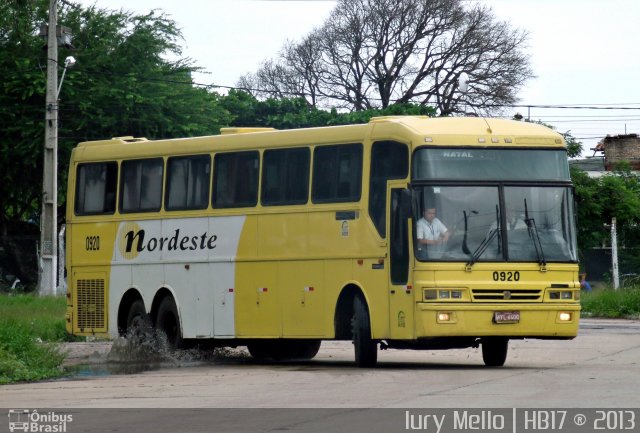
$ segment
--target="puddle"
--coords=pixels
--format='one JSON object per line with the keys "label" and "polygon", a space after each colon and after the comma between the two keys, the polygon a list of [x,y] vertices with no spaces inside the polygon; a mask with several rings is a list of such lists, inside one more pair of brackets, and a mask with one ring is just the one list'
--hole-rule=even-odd
{"label": "puddle", "polygon": [[195,347],[187,349],[173,350],[169,347],[165,335],[154,330],[150,330],[143,334],[127,335],[114,340],[110,350],[105,356],[91,358],[89,362],[74,366],[70,368],[72,378],[83,378],[127,374],[134,374],[166,368],[180,368],[216,364],[234,364],[250,362],[251,357],[244,349],[236,348],[223,348]]}

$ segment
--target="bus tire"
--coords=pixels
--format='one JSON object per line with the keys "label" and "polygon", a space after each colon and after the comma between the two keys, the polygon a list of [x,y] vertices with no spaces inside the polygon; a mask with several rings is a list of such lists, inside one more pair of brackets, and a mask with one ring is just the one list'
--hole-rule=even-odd
{"label": "bus tire", "polygon": [[156,321],[156,328],[165,334],[169,347],[173,349],[181,349],[184,345],[184,341],[182,337],[178,312],[175,302],[171,296],[166,296],[161,302],[159,306]]}
{"label": "bus tire", "polygon": [[146,312],[143,301],[140,299],[134,301],[130,307],[128,312],[126,326],[126,337],[136,340],[142,340],[151,334],[152,326],[149,317]]}
{"label": "bus tire", "polygon": [[321,344],[321,340],[292,340],[291,354],[293,359],[304,360],[311,360],[316,356],[319,351]]}
{"label": "bus tire", "polygon": [[260,340],[248,344],[247,348],[251,356],[258,361],[266,361],[277,362],[297,360],[311,360],[318,352],[321,344],[321,340],[307,340],[283,339],[281,340]]}
{"label": "bus tire", "polygon": [[366,303],[361,296],[354,297],[354,313],[352,321],[352,326],[353,340],[355,355],[355,361],[357,366],[363,368],[376,366],[377,360],[377,342],[371,338],[371,332],[370,317]]}
{"label": "bus tire", "polygon": [[250,355],[256,360],[260,362],[263,362],[271,359],[271,351],[270,351],[267,343],[263,341],[258,341],[251,343],[247,344],[247,349]]}
{"label": "bus tire", "polygon": [[508,351],[508,338],[498,337],[486,337],[482,339],[482,355],[485,365],[489,367],[499,367],[503,366],[506,360]]}

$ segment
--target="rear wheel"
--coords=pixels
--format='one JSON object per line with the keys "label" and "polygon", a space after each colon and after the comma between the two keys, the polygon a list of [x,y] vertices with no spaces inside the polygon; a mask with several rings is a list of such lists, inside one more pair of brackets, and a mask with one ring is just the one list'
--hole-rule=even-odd
{"label": "rear wheel", "polygon": [[491,367],[498,367],[503,366],[507,358],[508,346],[508,338],[498,337],[487,337],[482,339],[482,355],[485,365]]}
{"label": "rear wheel", "polygon": [[178,312],[175,302],[171,296],[166,296],[161,302],[158,308],[156,323],[156,328],[165,334],[170,347],[174,349],[178,349],[184,346],[181,330]]}
{"label": "rear wheel", "polygon": [[139,339],[141,340],[151,333],[152,326],[149,318],[145,310],[143,300],[139,299],[132,303],[127,316],[126,329],[126,335],[130,338]]}
{"label": "rear wheel", "polygon": [[377,362],[377,342],[371,338],[370,316],[365,300],[360,296],[354,297],[354,315],[352,321],[352,325],[353,341],[355,353],[355,362],[358,367],[374,367]]}

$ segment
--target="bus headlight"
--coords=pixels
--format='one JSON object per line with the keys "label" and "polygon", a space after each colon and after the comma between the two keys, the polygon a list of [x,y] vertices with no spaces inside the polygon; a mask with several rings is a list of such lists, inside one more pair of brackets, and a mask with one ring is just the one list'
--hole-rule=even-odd
{"label": "bus headlight", "polygon": [[560,312],[558,315],[558,320],[561,322],[571,322],[572,320],[572,313],[568,312]]}
{"label": "bus headlight", "polygon": [[574,298],[574,291],[570,290],[554,290],[548,292],[548,296],[550,300],[568,300],[579,299],[576,295]]}
{"label": "bus headlight", "polygon": [[437,312],[436,319],[437,317],[437,323],[456,323],[456,316],[455,312]]}
{"label": "bus headlight", "polygon": [[466,299],[468,302],[468,295],[466,289],[423,289],[423,301],[463,301]]}

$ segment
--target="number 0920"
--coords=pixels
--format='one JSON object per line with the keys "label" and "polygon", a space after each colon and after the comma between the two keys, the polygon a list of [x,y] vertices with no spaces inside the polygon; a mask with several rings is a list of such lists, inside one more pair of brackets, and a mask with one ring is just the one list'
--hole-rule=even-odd
{"label": "number 0920", "polygon": [[85,247],[87,251],[96,251],[100,249],[100,237],[98,236],[87,236],[86,239]]}
{"label": "number 0920", "polygon": [[496,281],[519,281],[520,279],[520,272],[518,271],[503,271],[499,272],[494,270],[493,275],[493,280]]}

